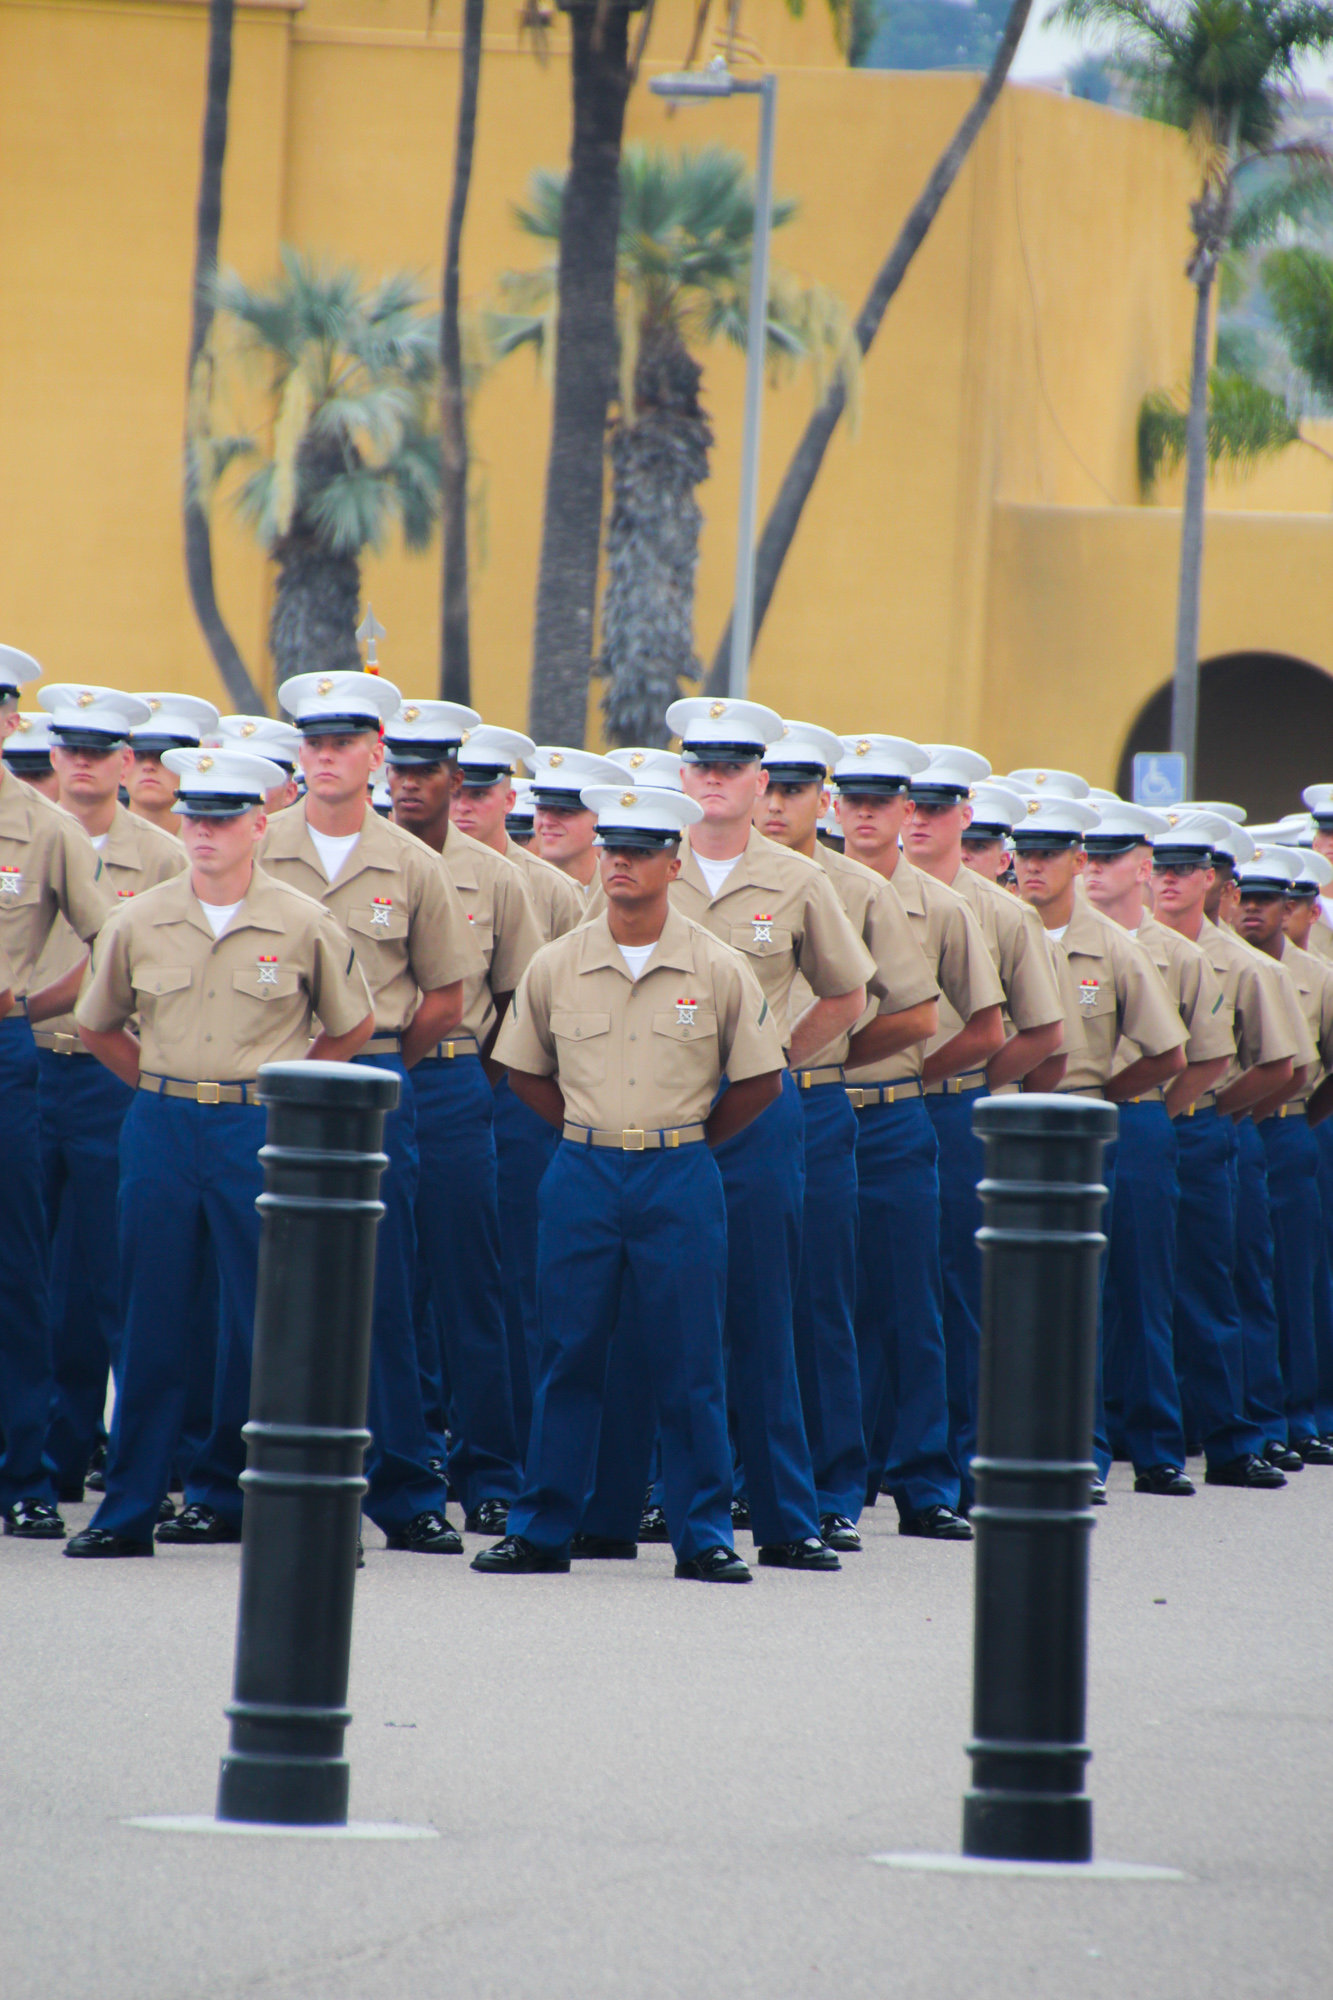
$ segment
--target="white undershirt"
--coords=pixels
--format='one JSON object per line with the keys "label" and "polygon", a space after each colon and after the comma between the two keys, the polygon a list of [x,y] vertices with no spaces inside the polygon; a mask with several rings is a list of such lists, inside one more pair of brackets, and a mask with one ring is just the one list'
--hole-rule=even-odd
{"label": "white undershirt", "polygon": [[1048,936],[1058,941],[1062,940],[1068,928],[1067,924],[1056,928],[1052,928],[1047,932]]}
{"label": "white undershirt", "polygon": [[693,849],[693,856],[699,867],[709,888],[710,898],[715,898],[739,859],[739,855],[719,860],[706,858]]}
{"label": "white undershirt", "polygon": [[647,945],[630,946],[619,944],[618,948],[630,972],[632,979],[636,981],[642,974],[655,947],[655,941]]}
{"label": "white undershirt", "polygon": [[349,836],[330,836],[316,830],[307,819],[307,831],[320,857],[328,882],[333,885],[360,838],[360,830]]}
{"label": "white undershirt", "polygon": [[219,938],[241,906],[241,900],[228,905],[220,905],[204,902],[200,898],[203,911],[213,931],[215,939]]}
{"label": "white undershirt", "polygon": [[96,851],[101,852],[104,848],[109,835],[105,833],[99,836],[90,836],[92,843]]}

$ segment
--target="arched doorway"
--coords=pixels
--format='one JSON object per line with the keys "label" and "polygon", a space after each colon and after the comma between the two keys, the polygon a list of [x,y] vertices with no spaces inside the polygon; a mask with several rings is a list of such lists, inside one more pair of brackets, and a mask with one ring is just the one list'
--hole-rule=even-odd
{"label": "arched doorway", "polygon": [[[1252,821],[1265,822],[1300,808],[1302,788],[1313,782],[1333,782],[1333,677],[1312,664],[1279,654],[1237,653],[1201,663],[1198,770],[1193,795],[1244,804]],[[1140,712],[1130,732],[1119,766],[1117,789],[1124,797],[1132,796],[1132,758],[1138,752],[1169,747],[1171,690],[1169,683],[1154,694]]]}

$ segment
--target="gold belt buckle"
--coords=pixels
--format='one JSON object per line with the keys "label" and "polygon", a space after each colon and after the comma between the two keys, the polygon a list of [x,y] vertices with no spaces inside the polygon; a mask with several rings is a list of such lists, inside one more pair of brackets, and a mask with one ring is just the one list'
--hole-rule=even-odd
{"label": "gold belt buckle", "polygon": [[863,1108],[865,1103],[865,1089],[858,1087],[847,1086],[847,1093],[852,1108],[857,1109]]}
{"label": "gold belt buckle", "polygon": [[812,1087],[813,1079],[813,1073],[809,1071],[799,1072],[797,1077],[798,1087],[807,1090]]}
{"label": "gold belt buckle", "polygon": [[622,1151],[637,1152],[646,1150],[646,1131],[642,1128],[623,1128],[621,1136]]}
{"label": "gold belt buckle", "polygon": [[54,1048],[56,1052],[68,1055],[73,1053],[80,1047],[79,1036],[63,1031],[55,1031],[53,1039]]}
{"label": "gold belt buckle", "polygon": [[452,1040],[447,1042],[443,1046],[443,1052],[447,1059],[454,1059],[455,1055],[455,1044]]}
{"label": "gold belt buckle", "polygon": [[678,1148],[680,1144],[680,1133],[678,1129],[672,1129],[664,1134],[664,1145],[668,1148]]}
{"label": "gold belt buckle", "polygon": [[195,1089],[197,1103],[219,1105],[221,1101],[221,1085],[216,1082],[197,1082]]}
{"label": "gold belt buckle", "polygon": [[896,1102],[897,1086],[883,1086],[881,1090],[879,1102],[883,1103],[892,1104]]}

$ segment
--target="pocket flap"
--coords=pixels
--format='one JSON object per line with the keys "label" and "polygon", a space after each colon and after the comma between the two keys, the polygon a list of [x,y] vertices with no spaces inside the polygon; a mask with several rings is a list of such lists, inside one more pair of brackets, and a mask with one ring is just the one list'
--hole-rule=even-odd
{"label": "pocket flap", "polygon": [[674,1013],[654,1014],[652,1021],[653,1033],[676,1041],[684,1042],[715,1037],[717,1028],[717,1017],[715,1013],[700,1008],[687,1020]]}
{"label": "pocket flap", "polygon": [[264,969],[257,967],[236,970],[233,974],[233,986],[235,990],[265,1001],[274,998],[289,998],[297,992],[300,978],[294,969],[279,967]]}
{"label": "pocket flap", "polygon": [[791,953],[792,933],[790,929],[767,923],[752,921],[744,925],[732,924],[729,941],[732,947],[750,956],[764,957]]}
{"label": "pocket flap", "polygon": [[596,1013],[553,1012],[550,1018],[550,1030],[553,1035],[573,1040],[583,1040],[610,1033],[610,1013]]}
{"label": "pocket flap", "polygon": [[163,968],[144,968],[137,973],[134,980],[135,990],[143,994],[163,995],[185,990],[192,984],[193,972],[187,967],[167,967]]}
{"label": "pocket flap", "polygon": [[350,910],[345,918],[349,929],[377,943],[400,940],[408,935],[409,923],[407,911],[394,906],[383,909],[367,908]]}

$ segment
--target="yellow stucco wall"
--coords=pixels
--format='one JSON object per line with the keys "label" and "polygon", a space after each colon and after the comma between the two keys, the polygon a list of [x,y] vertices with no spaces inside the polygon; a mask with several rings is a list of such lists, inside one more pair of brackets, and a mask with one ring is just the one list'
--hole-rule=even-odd
{"label": "yellow stucco wall", "polygon": [[[1175,133],[1031,88],[1008,89],[892,308],[866,366],[861,430],[835,437],[755,653],[755,695],[840,728],[891,727],[926,738],[974,741],[1000,765],[1038,754],[1106,779],[1140,702],[1170,671],[1177,520],[1171,487],[1145,508],[1134,486],[1134,418],[1145,389],[1180,380],[1188,350],[1190,292],[1183,275],[1192,163]],[[0,635],[38,654],[49,674],[222,694],[189,607],[181,555],[179,471],[206,26],[201,0],[0,0]],[[282,241],[358,263],[369,276],[408,266],[437,286],[457,90],[457,0],[442,0],[429,26],[426,0],[314,0],[301,11],[253,3],[238,9],[222,259],[254,281],[272,274]],[[856,306],[977,84],[973,78],[846,71],[817,0],[794,22],[778,0],[750,0],[744,23],[779,72],[777,186],[801,202],[774,255]],[[1247,482],[1219,486],[1205,579],[1205,649],[1260,643],[1333,665],[1324,585],[1333,465],[1298,451]],[[489,550],[473,582],[474,700],[493,721],[524,723],[550,406],[548,388],[527,357],[515,357],[481,388],[474,437],[486,482]],[[464,291],[480,300],[503,269],[535,259],[510,214],[534,167],[562,165],[568,148],[568,75],[559,20],[545,66],[516,44],[510,13],[486,44]],[[731,601],[743,363],[720,348],[705,355],[705,394],[717,435],[698,578],[697,646],[707,662]],[[365,564],[364,588],[388,630],[384,670],[413,693],[434,687],[439,545],[423,558],[392,549]],[[219,599],[245,657],[263,677],[272,575],[262,554],[221,504],[214,529]],[[672,115],[640,85],[629,104],[628,135],[665,146],[721,141],[754,156],[755,110],[745,100]],[[762,493],[771,498],[812,405],[806,378],[766,393]],[[687,43],[692,0],[659,0],[651,54],[673,67]]]}

